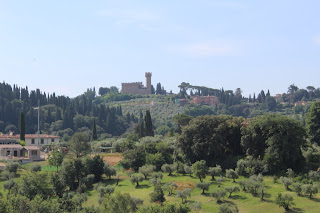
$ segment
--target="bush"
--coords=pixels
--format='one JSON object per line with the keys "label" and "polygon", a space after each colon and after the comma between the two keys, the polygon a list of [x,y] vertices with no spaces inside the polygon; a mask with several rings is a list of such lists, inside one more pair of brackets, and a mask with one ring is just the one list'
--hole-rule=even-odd
{"label": "bush", "polygon": [[37,164],[33,164],[32,166],[31,164],[30,171],[34,172],[38,172],[41,171],[41,165]]}
{"label": "bush", "polygon": [[5,170],[10,172],[11,173],[17,174],[16,173],[17,171],[20,166],[21,165],[17,162],[13,162],[11,161],[9,162],[8,162],[5,168]]}

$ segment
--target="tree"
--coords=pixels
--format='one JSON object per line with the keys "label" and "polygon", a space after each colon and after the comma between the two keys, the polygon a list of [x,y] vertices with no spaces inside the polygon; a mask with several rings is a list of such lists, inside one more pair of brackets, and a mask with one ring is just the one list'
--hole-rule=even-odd
{"label": "tree", "polygon": [[163,186],[164,190],[168,191],[168,195],[170,196],[171,194],[172,196],[173,190],[177,189],[178,185],[174,182],[168,182]]}
{"label": "tree", "polygon": [[51,189],[50,191],[47,175],[44,173],[26,173],[21,176],[21,181],[19,184],[19,189],[21,193],[21,194],[25,196],[31,200],[37,195],[39,195],[43,197],[43,198],[47,198],[50,193]]}
{"label": "tree", "polygon": [[294,178],[295,176],[295,175],[294,171],[290,168],[288,168],[286,173],[289,179],[290,178]]}
{"label": "tree", "polygon": [[293,188],[293,191],[297,193],[297,195],[299,195],[300,197],[302,190],[302,184],[299,182],[294,183],[292,184]]}
{"label": "tree", "polygon": [[64,151],[60,151],[56,149],[54,150],[50,153],[49,152],[48,158],[48,162],[50,166],[56,166],[58,172],[59,165],[60,167],[62,163],[65,155],[63,152]]}
{"label": "tree", "polygon": [[310,200],[311,199],[313,195],[318,193],[318,187],[319,187],[318,185],[310,184],[305,184],[303,185],[302,186],[302,192],[305,194],[309,195]]}
{"label": "tree", "polygon": [[304,167],[305,159],[302,154],[301,150],[306,144],[305,136],[306,136],[305,130],[301,124],[297,121],[284,116],[276,115],[262,115],[254,118],[250,120],[250,124],[243,127],[242,129],[242,135],[241,142],[246,151],[247,155],[251,155],[255,159],[262,159],[268,166],[268,172],[272,174],[291,167],[294,171],[299,171]]}
{"label": "tree", "polygon": [[230,193],[229,194],[229,198],[231,198],[232,194],[232,193],[239,192],[240,191],[239,187],[235,186],[228,186],[230,187],[225,187],[226,192]]}
{"label": "tree", "polygon": [[94,118],[93,122],[92,133],[92,140],[95,141],[98,139],[97,136],[96,123]]}
{"label": "tree", "polygon": [[102,186],[98,187],[97,191],[98,191],[100,199],[101,198],[102,198],[106,195],[104,194],[108,194],[109,196],[114,192],[115,188],[114,186],[109,185],[104,187]]}
{"label": "tree", "polygon": [[190,178],[192,173],[192,168],[190,166],[186,165],[185,164],[184,169],[185,173],[188,174],[189,174]]}
{"label": "tree", "polygon": [[219,189],[217,190],[212,192],[211,195],[211,196],[216,198],[217,199],[217,203],[221,203],[221,200],[224,196],[225,198],[226,192],[224,189]]}
{"label": "tree", "polygon": [[293,196],[289,194],[285,193],[287,194],[282,195],[282,193],[278,193],[278,195],[275,201],[275,203],[279,205],[279,207],[283,207],[285,210],[289,210],[291,206],[295,205],[293,201]]}
{"label": "tree", "polygon": [[191,190],[190,188],[186,188],[180,191],[179,189],[177,192],[177,197],[182,199],[182,203],[186,203],[188,197],[191,197]]}
{"label": "tree", "polygon": [[320,102],[315,102],[310,108],[307,114],[306,119],[306,126],[307,132],[312,142],[314,142],[320,145]]}
{"label": "tree", "polygon": [[173,172],[177,169],[177,165],[175,164],[164,164],[161,168],[162,171],[170,174],[167,176],[171,176]]}
{"label": "tree", "polygon": [[242,154],[242,148],[240,143],[241,139],[241,129],[243,118],[237,118],[230,116],[211,116],[207,115],[205,116],[199,116],[191,120],[189,124],[182,128],[182,132],[177,141],[177,146],[188,159],[193,163],[197,161],[204,160],[206,161],[208,165],[213,165],[220,164],[231,157]]}
{"label": "tree", "polygon": [[93,174],[94,176],[94,182],[98,182],[101,181],[102,177],[101,177],[104,173],[105,172],[104,169],[105,164],[104,163],[102,157],[99,156],[101,155],[96,155],[92,157],[87,157],[83,159],[84,168],[85,172],[86,175]]}
{"label": "tree", "polygon": [[204,192],[209,190],[210,183],[208,182],[199,182],[201,183],[196,183],[195,187],[198,188],[202,189],[202,194],[204,194],[206,193]]}
{"label": "tree", "polygon": [[217,176],[221,175],[222,170],[220,165],[216,165],[216,167],[209,167],[208,172],[210,176],[211,174],[212,180],[215,180],[215,177],[213,176]]}
{"label": "tree", "polygon": [[239,211],[237,207],[238,206],[233,205],[235,206],[229,205],[231,204],[223,203],[225,204],[221,204],[219,207],[219,209],[218,213],[238,213]]}
{"label": "tree", "polygon": [[143,201],[139,199],[133,198],[127,193],[122,194],[120,193],[115,193],[114,195],[108,196],[104,199],[101,205],[103,213],[104,212],[122,212],[120,213],[127,212],[125,213],[134,212],[137,210],[137,206],[143,203]]}
{"label": "tree", "polygon": [[292,185],[293,182],[292,179],[286,177],[282,177],[281,175],[280,180],[282,184],[284,184],[286,190],[289,190],[289,186]]}
{"label": "tree", "polygon": [[20,141],[25,141],[25,119],[24,114],[22,111],[20,114],[20,123],[19,121],[20,125]]}
{"label": "tree", "polygon": [[150,116],[150,111],[148,110],[146,110],[146,114],[144,119],[145,127],[145,135],[148,136],[152,136],[153,138],[154,134],[152,122],[151,115]]}
{"label": "tree", "polygon": [[206,164],[206,161],[202,160],[200,161],[198,161],[193,164],[192,167],[193,174],[200,179],[201,183],[203,180],[201,179],[205,179],[208,172],[208,168]]}
{"label": "tree", "polygon": [[155,166],[151,165],[145,165],[139,168],[139,173],[143,174],[145,179],[149,178],[148,177],[148,175],[149,175],[155,170]]}
{"label": "tree", "polygon": [[153,202],[158,202],[162,204],[166,199],[165,199],[163,191],[160,184],[156,184],[158,185],[155,185],[154,190],[150,195],[150,201]]}
{"label": "tree", "polygon": [[72,137],[70,142],[70,146],[71,150],[75,153],[77,158],[79,158],[89,153],[91,150],[90,144],[88,143],[89,139],[87,134],[85,133],[75,133]]}
{"label": "tree", "polygon": [[111,176],[115,176],[116,174],[116,169],[112,167],[109,166],[107,162],[104,166],[104,173],[110,180],[111,178]]}
{"label": "tree", "polygon": [[135,174],[131,176],[130,181],[132,184],[136,183],[136,188],[139,187],[139,182],[142,182],[144,180],[144,176],[140,174]]}
{"label": "tree", "polygon": [[235,179],[237,179],[239,177],[237,173],[237,172],[232,169],[227,169],[226,172],[226,177],[228,178],[232,178],[234,183],[235,183]]}

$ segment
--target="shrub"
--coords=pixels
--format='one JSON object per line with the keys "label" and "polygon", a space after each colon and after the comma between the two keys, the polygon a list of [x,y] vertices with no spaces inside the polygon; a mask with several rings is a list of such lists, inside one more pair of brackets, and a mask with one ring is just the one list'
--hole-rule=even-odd
{"label": "shrub", "polygon": [[38,164],[35,164],[31,165],[30,169],[32,172],[36,172],[41,171],[41,166]]}

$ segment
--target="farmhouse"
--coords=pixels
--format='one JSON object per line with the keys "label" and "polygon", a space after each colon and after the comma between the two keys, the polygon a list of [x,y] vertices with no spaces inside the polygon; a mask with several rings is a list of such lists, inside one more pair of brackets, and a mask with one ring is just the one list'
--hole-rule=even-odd
{"label": "farmhouse", "polygon": [[215,96],[211,96],[207,95],[209,96],[194,96],[193,99],[194,104],[202,104],[215,105],[219,104],[219,98]]}
{"label": "farmhouse", "polygon": [[[38,146],[49,145],[53,143],[59,143],[59,141],[60,137],[58,136],[49,135],[45,134],[40,134],[40,139],[38,142],[38,135],[36,134],[26,134],[25,137],[25,141],[26,145],[31,146]],[[19,143],[20,141],[20,135],[18,134],[16,135],[12,133],[8,134],[10,135],[0,135],[0,144],[13,144],[14,142],[15,141]]]}
{"label": "farmhouse", "polygon": [[20,160],[24,159],[29,160],[41,160],[40,155],[40,148],[36,146],[22,146],[18,144],[8,144],[6,145],[0,145],[0,159],[15,159]]}

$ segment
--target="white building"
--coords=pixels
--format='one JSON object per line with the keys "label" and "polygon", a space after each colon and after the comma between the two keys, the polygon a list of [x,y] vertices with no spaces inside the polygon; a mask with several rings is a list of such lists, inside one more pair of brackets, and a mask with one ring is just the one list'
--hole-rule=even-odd
{"label": "white building", "polygon": [[[60,137],[58,136],[49,135],[45,134],[40,134],[40,139],[38,142],[38,135],[36,134],[26,134],[25,136],[25,140],[26,146],[36,146],[40,147],[45,145],[49,145],[59,143],[59,141]],[[0,135],[0,141],[3,140],[15,140],[18,142],[20,142],[20,135],[16,134],[18,135],[9,134],[11,135]]]}

